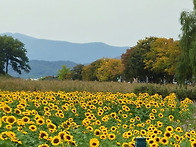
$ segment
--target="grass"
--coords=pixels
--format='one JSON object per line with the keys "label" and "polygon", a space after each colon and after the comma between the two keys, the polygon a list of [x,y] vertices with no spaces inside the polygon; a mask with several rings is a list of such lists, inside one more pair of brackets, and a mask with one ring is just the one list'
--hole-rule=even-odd
{"label": "grass", "polygon": [[79,81],[67,80],[63,81],[55,80],[45,80],[35,81],[16,78],[7,77],[3,76],[0,76],[0,90],[17,91],[60,91],[58,90],[67,92],[78,91],[99,92],[110,92],[115,93],[119,92],[124,93],[128,93],[133,92],[137,94],[146,92],[150,94],[151,95],[156,93],[160,94],[165,97],[166,96],[173,92],[176,93],[176,94],[179,99],[183,99],[187,97],[195,101],[196,99],[196,87],[190,86],[186,89],[185,88],[181,88],[177,85],[173,84],[167,84],[159,85],[161,84],[140,83],[133,83],[133,84],[125,82],[109,82],[87,81]]}

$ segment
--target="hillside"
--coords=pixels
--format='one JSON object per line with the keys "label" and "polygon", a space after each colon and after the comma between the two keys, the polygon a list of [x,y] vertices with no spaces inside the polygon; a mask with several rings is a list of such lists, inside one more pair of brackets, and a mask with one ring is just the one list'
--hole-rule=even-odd
{"label": "hillside", "polygon": [[58,41],[42,39],[39,39],[25,35],[17,33],[4,33],[3,35],[11,36],[18,39],[25,44],[25,48],[27,49],[27,56],[28,56],[30,60],[34,60],[55,61],[71,61],[79,64],[83,64],[90,63],[98,59],[105,57],[111,58],[115,58],[121,56],[122,53],[125,53],[127,48],[130,48],[128,47],[123,47],[111,46],[104,43],[99,42],[85,43],[73,43],[65,41]]}
{"label": "hillside", "polygon": [[71,68],[77,65],[76,64],[76,63],[69,61],[50,61],[34,60],[30,60],[29,64],[31,68],[31,69],[30,73],[23,73],[20,75],[15,72],[10,68],[9,70],[9,74],[15,77],[19,77],[27,79],[30,78],[38,78],[46,76],[56,76],[58,72],[62,67],[62,65],[66,65],[66,66]]}

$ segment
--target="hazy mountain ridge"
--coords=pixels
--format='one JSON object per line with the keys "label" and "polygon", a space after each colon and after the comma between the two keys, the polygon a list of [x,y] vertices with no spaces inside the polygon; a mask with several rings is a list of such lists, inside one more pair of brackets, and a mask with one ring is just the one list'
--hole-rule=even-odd
{"label": "hazy mountain ridge", "polygon": [[123,53],[125,53],[127,48],[130,48],[128,47],[121,47],[111,46],[104,43],[99,42],[81,43],[73,43],[65,41],[57,41],[53,40],[39,39],[25,35],[17,33],[11,34],[13,33],[5,33],[0,35],[6,35],[11,36],[18,39],[25,44],[25,48],[27,49],[27,56],[28,56],[30,60],[35,60],[56,61],[60,61],[58,60],[65,61],[70,61],[81,64],[90,63],[96,60],[104,57],[113,58],[120,56]]}
{"label": "hazy mountain ridge", "polygon": [[30,73],[24,73],[24,72],[20,75],[15,72],[11,69],[11,66],[9,69],[9,74],[15,77],[28,78],[38,78],[48,76],[56,76],[58,72],[62,67],[62,65],[66,65],[67,67],[71,68],[77,65],[76,63],[69,61],[49,61],[35,60],[31,60],[30,59],[29,64],[31,68],[31,69]]}
{"label": "hazy mountain ridge", "polygon": [[17,39],[24,43],[27,50],[27,55],[30,61],[29,64],[31,68],[31,72],[27,74],[23,72],[21,76],[16,73],[10,68],[9,72],[12,76],[26,78],[39,78],[41,77],[50,75],[50,76],[54,75],[55,76],[58,72],[59,69],[61,69],[62,65],[66,65],[66,66],[71,68],[78,64],[88,64],[93,62],[104,57],[107,58],[120,58],[121,55],[126,52],[126,49],[130,48],[128,47],[121,47],[111,46],[101,42],[79,43],[73,43],[65,41],[51,40],[43,39],[39,39],[22,34],[18,33],[3,33],[2,35],[12,36],[12,37]]}

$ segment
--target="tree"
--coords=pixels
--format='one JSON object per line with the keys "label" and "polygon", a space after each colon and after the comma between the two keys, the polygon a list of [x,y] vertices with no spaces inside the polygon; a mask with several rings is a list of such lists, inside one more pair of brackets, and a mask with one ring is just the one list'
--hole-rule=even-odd
{"label": "tree", "polygon": [[70,70],[70,68],[67,68],[66,65],[62,65],[62,69],[60,70],[58,70],[57,78],[60,80],[65,80],[66,79],[68,74],[69,74]]}
{"label": "tree", "polygon": [[77,64],[76,67],[75,65],[71,71],[71,78],[74,80],[82,80],[82,72],[84,65],[81,64]]}
{"label": "tree", "polygon": [[3,40],[0,36],[0,74],[3,74],[4,73],[4,69],[5,59],[3,49]]}
{"label": "tree", "polygon": [[172,82],[174,77],[175,72],[174,71],[176,63],[176,61],[180,53],[179,41],[174,41],[171,37],[170,39],[162,38],[157,38],[155,41],[150,44],[150,51],[146,53],[146,56],[144,60],[145,66],[145,68],[147,68],[154,72],[160,76],[162,82],[167,79],[168,82]]}
{"label": "tree", "polygon": [[179,82],[179,83],[184,84],[186,80],[190,80],[194,77],[196,77],[196,0],[193,1],[194,7],[193,11],[183,11],[181,14],[180,18],[181,26],[182,26],[181,29],[182,32],[180,36],[181,54],[181,55],[179,58],[179,59],[176,70],[176,75]]}
{"label": "tree", "polygon": [[154,76],[152,70],[151,72],[148,68],[144,68],[145,66],[144,61],[146,53],[150,51],[150,44],[156,40],[156,37],[148,37],[150,38],[145,38],[145,40],[139,40],[136,46],[133,47],[127,50],[125,54],[122,54],[121,58],[124,65],[124,72],[125,80],[129,81],[133,81],[134,77],[135,78],[141,81],[145,81],[147,76],[149,78],[150,78]]}
{"label": "tree", "polygon": [[29,72],[31,68],[30,67],[27,63],[29,62],[28,57],[26,55],[27,52],[25,48],[24,49],[24,44],[18,40],[6,35],[4,36],[0,36],[0,53],[0,71],[2,72],[4,69],[5,67],[5,73],[8,73],[8,66],[11,65],[14,71],[15,71],[20,74],[21,74],[22,70],[26,71],[24,72]]}
{"label": "tree", "polygon": [[82,73],[82,78],[83,80],[92,81],[98,80],[96,75],[98,68],[102,67],[101,66],[104,62],[104,58],[100,59],[99,59],[95,61],[88,65],[84,66]]}
{"label": "tree", "polygon": [[102,64],[97,70],[96,76],[99,81],[117,81],[117,78],[121,76],[123,72],[124,67],[121,60],[119,59],[114,59],[104,58],[104,62],[102,62]]}

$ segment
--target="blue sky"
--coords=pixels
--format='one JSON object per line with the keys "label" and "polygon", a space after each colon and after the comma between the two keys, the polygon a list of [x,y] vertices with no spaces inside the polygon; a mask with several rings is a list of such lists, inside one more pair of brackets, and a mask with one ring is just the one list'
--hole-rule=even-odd
{"label": "blue sky", "polygon": [[179,39],[178,36],[181,33],[179,20],[180,14],[183,10],[192,10],[193,7],[192,0],[0,0],[0,33],[10,32],[15,33],[21,33],[38,38],[56,40],[61,40],[79,43],[96,42],[104,42],[104,43],[116,46],[132,46],[136,45],[137,41],[146,37],[152,36]]}

